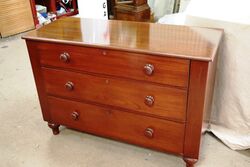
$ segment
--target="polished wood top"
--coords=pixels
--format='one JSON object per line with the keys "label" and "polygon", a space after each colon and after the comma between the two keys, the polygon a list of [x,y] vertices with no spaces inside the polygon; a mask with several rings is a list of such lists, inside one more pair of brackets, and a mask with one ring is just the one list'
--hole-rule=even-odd
{"label": "polished wood top", "polygon": [[71,17],[67,17],[56,21],[37,30],[34,30],[23,36],[24,39],[40,41],[63,43],[67,44],[110,49],[116,49],[134,52],[144,53],[164,56],[168,56],[208,61],[213,61],[223,34],[223,30],[195,27],[170,25],[166,25],[151,23],[134,22],[113,20],[100,20],[86,19]]}

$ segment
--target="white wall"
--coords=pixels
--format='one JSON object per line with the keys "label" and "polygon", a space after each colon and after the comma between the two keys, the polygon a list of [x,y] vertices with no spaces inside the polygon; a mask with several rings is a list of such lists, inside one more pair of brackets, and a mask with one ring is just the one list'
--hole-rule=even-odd
{"label": "white wall", "polygon": [[78,2],[79,16],[83,18],[103,19],[108,19],[107,4],[107,0],[78,0]]}

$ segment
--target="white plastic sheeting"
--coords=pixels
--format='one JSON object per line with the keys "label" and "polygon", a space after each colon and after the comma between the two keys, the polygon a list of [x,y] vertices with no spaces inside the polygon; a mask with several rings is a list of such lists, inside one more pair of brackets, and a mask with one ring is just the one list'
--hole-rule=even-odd
{"label": "white plastic sheeting", "polygon": [[174,4],[175,0],[148,0],[148,3],[151,9],[151,10],[154,14],[155,20],[157,20],[163,16],[167,14],[169,14],[173,13]]}
{"label": "white plastic sheeting", "polygon": [[[250,4],[250,0],[191,0],[191,1],[185,12],[185,16],[182,15],[166,16],[159,20],[160,23],[173,23],[197,26],[207,27],[224,28],[225,34],[218,63],[213,104],[212,108],[211,125],[210,130],[228,146],[232,149],[237,150],[250,149],[250,43],[249,45],[250,37],[250,12],[249,8]],[[181,19],[178,21],[173,22],[173,19]]]}
{"label": "white plastic sheeting", "polygon": [[190,1],[191,0],[180,0],[180,5],[179,12],[184,12]]}

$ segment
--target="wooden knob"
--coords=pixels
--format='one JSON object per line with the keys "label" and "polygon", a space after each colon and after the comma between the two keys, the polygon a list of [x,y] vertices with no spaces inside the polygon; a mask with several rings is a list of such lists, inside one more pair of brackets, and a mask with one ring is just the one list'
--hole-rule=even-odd
{"label": "wooden knob", "polygon": [[79,117],[79,113],[75,111],[71,114],[71,118],[76,121],[76,119],[77,121]]}
{"label": "wooden knob", "polygon": [[153,74],[154,70],[154,66],[151,64],[146,64],[144,67],[144,73],[149,76],[151,76]]}
{"label": "wooden knob", "polygon": [[63,52],[65,53],[60,54],[60,60],[65,63],[68,63],[70,60],[70,56],[67,52]]}
{"label": "wooden knob", "polygon": [[154,130],[151,128],[147,128],[144,133],[145,136],[149,138],[153,138],[154,136]]}
{"label": "wooden knob", "polygon": [[72,82],[68,82],[65,84],[65,88],[70,91],[72,91],[74,88],[74,84]]}
{"label": "wooden knob", "polygon": [[145,101],[144,101],[146,105],[150,107],[153,106],[154,102],[155,101],[153,96],[146,96]]}

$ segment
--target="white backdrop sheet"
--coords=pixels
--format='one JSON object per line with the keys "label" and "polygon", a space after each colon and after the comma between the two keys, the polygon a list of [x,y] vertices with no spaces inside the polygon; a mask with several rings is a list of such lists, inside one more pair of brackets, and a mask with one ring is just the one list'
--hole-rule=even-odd
{"label": "white backdrop sheet", "polygon": [[[158,21],[161,23],[173,23],[205,27],[223,28],[225,32],[217,68],[217,72],[212,110],[210,131],[223,141],[229,147],[234,150],[242,150],[250,148],[250,12],[249,8],[250,4],[250,0],[191,0],[191,1],[185,12],[185,14],[165,16]],[[180,21],[172,21],[176,19]]]}
{"label": "white backdrop sheet", "polygon": [[175,0],[148,0],[148,3],[151,9],[151,10],[154,14],[155,20],[157,20],[163,16],[167,14],[171,14],[173,11],[174,4]]}

